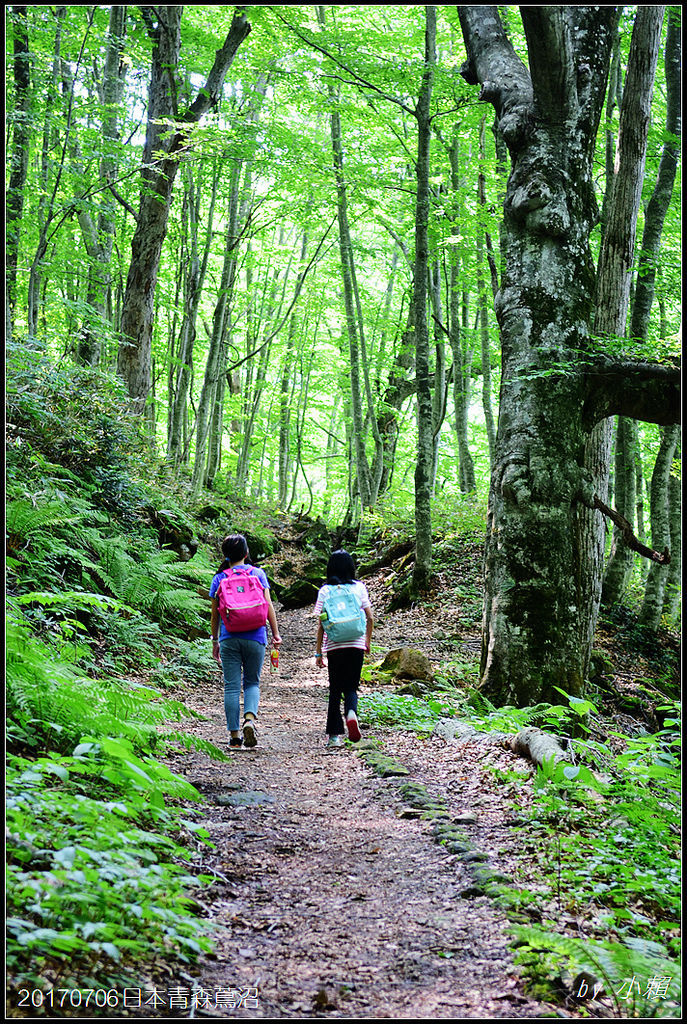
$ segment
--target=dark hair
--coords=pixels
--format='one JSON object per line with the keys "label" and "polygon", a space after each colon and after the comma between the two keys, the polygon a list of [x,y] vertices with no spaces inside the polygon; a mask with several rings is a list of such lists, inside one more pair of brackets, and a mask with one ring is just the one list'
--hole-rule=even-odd
{"label": "dark hair", "polygon": [[356,571],[354,561],[351,555],[343,549],[339,549],[330,556],[327,567],[327,582],[330,584],[349,584],[355,582]]}
{"label": "dark hair", "polygon": [[226,537],[222,543],[222,552],[225,556],[225,560],[217,571],[221,572],[243,559],[247,559],[249,552],[248,545],[245,537],[240,534],[234,534]]}

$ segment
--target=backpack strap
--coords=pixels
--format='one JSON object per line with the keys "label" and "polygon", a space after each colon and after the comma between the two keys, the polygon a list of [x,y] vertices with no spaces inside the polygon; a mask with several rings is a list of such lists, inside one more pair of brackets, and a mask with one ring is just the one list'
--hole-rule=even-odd
{"label": "backpack strap", "polygon": [[223,570],[224,575],[227,576],[237,572],[242,574],[251,575],[257,575],[254,570],[256,567],[244,565],[237,565],[235,566],[231,566],[227,569]]}

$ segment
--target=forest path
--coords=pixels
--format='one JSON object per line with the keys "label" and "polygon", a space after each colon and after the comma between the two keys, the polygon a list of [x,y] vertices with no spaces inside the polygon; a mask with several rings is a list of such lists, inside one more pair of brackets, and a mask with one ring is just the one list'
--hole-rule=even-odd
{"label": "forest path", "polygon": [[[301,611],[279,614],[283,643],[279,673],[272,677],[266,664],[261,691],[258,747],[231,751],[231,762],[222,765],[197,753],[180,755],[171,764],[209,798],[202,820],[216,848],[204,854],[203,870],[215,873],[216,881],[200,897],[209,917],[220,927],[215,958],[203,960],[198,981],[208,1001],[195,1015],[238,1018],[325,1017],[356,1018],[520,1018],[540,1016],[544,1007],[523,996],[508,946],[503,915],[485,898],[461,898],[471,881],[468,867],[436,843],[430,821],[404,815],[396,780],[376,776],[352,746],[334,752],[325,749],[326,671],[316,672],[313,657],[313,620]],[[486,775],[463,748],[394,731],[374,729],[386,749],[410,771],[409,777],[446,799],[451,813],[472,809],[488,830],[490,843],[512,842],[502,796],[484,789]],[[187,730],[226,747],[220,676],[184,696],[185,703],[207,717]]]}

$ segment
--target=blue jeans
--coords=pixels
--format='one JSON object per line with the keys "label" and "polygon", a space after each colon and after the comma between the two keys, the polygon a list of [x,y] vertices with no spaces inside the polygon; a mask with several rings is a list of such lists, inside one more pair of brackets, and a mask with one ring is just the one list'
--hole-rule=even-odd
{"label": "blue jeans", "polygon": [[265,654],[265,646],[256,641],[234,636],[222,640],[220,644],[220,653],[224,677],[224,705],[228,731],[238,731],[240,726],[240,698],[242,686],[244,697],[244,715],[251,713],[257,717],[259,698],[260,677]]}

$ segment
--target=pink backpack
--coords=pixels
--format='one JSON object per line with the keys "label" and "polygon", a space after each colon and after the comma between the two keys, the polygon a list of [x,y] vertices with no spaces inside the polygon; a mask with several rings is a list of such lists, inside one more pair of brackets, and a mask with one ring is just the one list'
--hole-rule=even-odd
{"label": "pink backpack", "polygon": [[268,605],[260,579],[252,573],[251,567],[236,566],[224,571],[225,578],[220,582],[216,595],[218,600],[219,613],[227,629],[231,633],[251,631],[264,626],[267,621]]}

